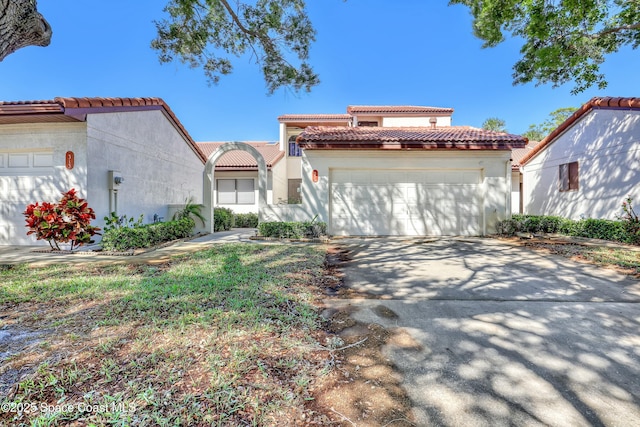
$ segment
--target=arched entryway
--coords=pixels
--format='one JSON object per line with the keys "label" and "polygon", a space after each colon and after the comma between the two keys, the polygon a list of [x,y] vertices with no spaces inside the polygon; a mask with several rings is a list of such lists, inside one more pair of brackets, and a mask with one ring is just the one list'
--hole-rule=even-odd
{"label": "arched entryway", "polygon": [[209,157],[205,166],[204,181],[204,205],[207,213],[206,218],[208,222],[209,232],[214,233],[214,210],[216,197],[214,193],[215,185],[215,166],[220,157],[226,153],[233,150],[240,150],[248,152],[256,159],[258,167],[258,214],[259,220],[262,220],[262,211],[267,203],[267,168],[266,163],[263,157],[256,148],[248,144],[240,142],[230,142],[223,145],[213,153]]}

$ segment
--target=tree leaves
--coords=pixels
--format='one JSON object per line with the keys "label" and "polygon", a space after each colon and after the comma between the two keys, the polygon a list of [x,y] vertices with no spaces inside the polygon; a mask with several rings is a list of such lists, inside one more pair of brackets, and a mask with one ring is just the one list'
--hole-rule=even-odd
{"label": "tree leaves", "polygon": [[150,45],[158,51],[160,62],[165,63],[178,60],[194,68],[201,67],[211,84],[217,84],[222,76],[231,73],[233,69],[230,57],[248,55],[261,67],[269,94],[282,87],[290,87],[297,91],[304,90],[308,91],[320,81],[308,61],[310,45],[315,39],[315,31],[307,14],[304,0],[257,0],[254,5],[241,2],[231,4],[228,0],[171,0],[165,8],[169,18],[155,22],[159,34]]}
{"label": "tree leaves", "polygon": [[607,55],[617,51],[624,45],[629,45],[633,48],[640,46],[640,0],[527,0],[523,1],[509,0],[451,0],[449,4],[463,4],[469,7],[474,18],[474,34],[485,41],[483,47],[493,47],[505,40],[505,32],[525,40],[521,50],[522,58],[514,64],[513,84],[522,84],[534,81],[536,85],[550,83],[555,87],[574,81],[573,95],[581,92],[594,85],[601,89],[607,88],[607,81],[600,68]]}
{"label": "tree leaves", "polygon": [[553,131],[565,121],[574,113],[576,112],[577,108],[571,107],[564,107],[553,111],[549,114],[549,118],[541,124],[531,124],[526,132],[521,135],[532,141],[540,141]]}
{"label": "tree leaves", "polygon": [[492,117],[485,120],[482,125],[482,129],[491,131],[502,132],[507,132],[506,127],[506,122],[502,119],[496,117]]}

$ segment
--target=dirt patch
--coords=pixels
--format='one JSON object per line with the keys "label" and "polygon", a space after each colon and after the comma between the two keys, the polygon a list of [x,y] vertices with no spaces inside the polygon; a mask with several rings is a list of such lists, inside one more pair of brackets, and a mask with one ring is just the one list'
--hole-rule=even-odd
{"label": "dirt patch", "polygon": [[380,296],[354,290],[345,286],[344,281],[344,274],[341,269],[344,264],[351,261],[351,252],[343,248],[332,246],[327,249],[324,275],[318,279],[316,284],[328,297],[340,299],[380,299]]}
{"label": "dirt patch", "polygon": [[560,240],[549,238],[538,237],[529,239],[515,238],[501,238],[501,240],[533,250],[562,256],[577,262],[585,263],[602,267],[614,270],[622,274],[633,276],[640,279],[640,260],[636,255],[635,260],[627,260],[626,264],[629,264],[633,266],[626,266],[615,260],[616,258],[615,253],[625,253],[630,256],[638,253],[638,248],[624,245],[617,245],[611,242],[607,242],[601,246],[597,244],[570,240]]}
{"label": "dirt patch", "polygon": [[[367,324],[356,321],[351,316],[356,309],[348,308],[338,311],[326,310],[323,317],[327,318],[325,345],[330,348],[335,369],[315,386],[314,399],[310,404],[315,411],[327,414],[330,418],[344,426],[372,427],[377,426],[394,426],[398,427],[415,425],[411,412],[411,401],[401,386],[402,376],[396,366],[381,352],[385,345],[391,344],[406,348],[420,348],[405,330],[389,330],[376,323]],[[343,276],[340,266],[350,261],[349,251],[336,247],[328,249],[325,276],[322,281],[326,294],[332,298],[342,299],[363,298],[377,298],[344,287]],[[397,318],[397,314],[380,304],[374,310],[380,316],[387,319]]]}
{"label": "dirt patch", "polygon": [[0,331],[0,396],[6,396],[14,384],[31,373],[36,369],[37,365],[27,364],[15,367],[10,364],[4,362],[21,353],[32,351],[44,342],[46,335],[51,331],[37,330],[23,327],[13,326],[5,326]]}

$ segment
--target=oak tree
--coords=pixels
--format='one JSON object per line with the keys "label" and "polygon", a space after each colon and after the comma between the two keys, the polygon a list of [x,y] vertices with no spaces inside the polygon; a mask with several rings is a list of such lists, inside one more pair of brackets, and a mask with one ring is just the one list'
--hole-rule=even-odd
{"label": "oak tree", "polygon": [[[156,22],[157,36],[152,42],[152,47],[157,50],[161,62],[181,61],[192,67],[202,67],[210,82],[215,83],[224,75],[232,71],[232,58],[249,54],[260,65],[270,94],[281,87],[291,87],[296,90],[309,90],[320,82],[309,61],[309,50],[316,33],[309,18],[304,0],[255,0],[251,1],[229,0],[169,0],[165,8],[166,18]],[[462,4],[468,6],[474,18],[473,27],[475,35],[484,40],[484,47],[493,47],[504,41],[507,35],[522,39],[521,57],[514,66],[514,84],[533,82],[537,84],[551,83],[554,87],[573,81],[575,85],[572,92],[577,93],[595,85],[602,89],[608,84],[600,68],[607,55],[627,46],[637,48],[640,44],[640,0],[450,0],[449,4]],[[30,45],[47,46],[51,37],[51,27],[36,9],[36,0],[0,0],[0,61],[7,55],[22,47]]]}
{"label": "oak tree", "polygon": [[160,61],[164,63],[177,59],[193,67],[202,67],[210,82],[217,83],[221,75],[229,74],[232,70],[231,56],[251,55],[261,68],[269,94],[281,87],[290,87],[297,91],[303,89],[308,91],[320,81],[308,61],[310,44],[315,40],[315,31],[308,17],[304,0],[258,0],[253,4],[238,1],[231,3],[227,0],[171,0],[165,8],[169,18],[155,22],[158,33],[151,46],[158,51]]}
{"label": "oak tree", "polygon": [[52,32],[50,25],[37,10],[36,0],[0,0],[0,61],[10,54],[21,48],[32,45],[39,46],[48,46],[51,40]]}
{"label": "oak tree", "polygon": [[600,68],[606,56],[628,45],[635,49],[640,45],[640,0],[450,0],[450,4],[462,4],[469,7],[474,19],[473,26],[474,34],[485,41],[483,47],[493,47],[504,41],[507,33],[524,40],[521,50],[522,57],[514,66],[514,84],[522,84],[534,81],[538,84],[550,83],[555,87],[573,81],[572,93],[576,94],[594,85],[603,90],[608,84]]}

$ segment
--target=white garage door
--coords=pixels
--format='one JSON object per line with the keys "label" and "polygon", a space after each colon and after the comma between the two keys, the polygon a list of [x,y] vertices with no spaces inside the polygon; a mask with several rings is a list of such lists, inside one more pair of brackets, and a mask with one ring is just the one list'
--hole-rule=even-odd
{"label": "white garage door", "polygon": [[[0,245],[35,244],[35,238],[26,235],[25,219],[22,213],[28,204],[37,202],[58,200],[60,196],[53,179],[53,157],[51,151],[40,151],[38,152],[0,152]],[[53,195],[54,200],[50,200]]]}
{"label": "white garage door", "polygon": [[481,170],[427,170],[405,171],[383,170],[347,170],[333,169],[331,173],[331,232],[335,235],[480,235],[482,231],[481,224],[481,213],[482,201],[480,189]]}

